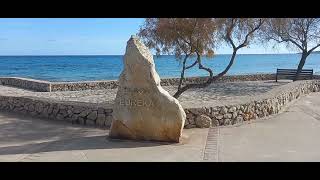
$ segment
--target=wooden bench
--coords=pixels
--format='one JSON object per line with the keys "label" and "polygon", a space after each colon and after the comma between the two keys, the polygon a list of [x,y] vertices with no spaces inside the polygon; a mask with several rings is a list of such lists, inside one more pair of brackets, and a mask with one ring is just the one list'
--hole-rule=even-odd
{"label": "wooden bench", "polygon": [[[297,69],[277,69],[276,78],[276,82],[278,81],[278,77],[283,77],[283,79],[289,79],[294,80],[294,79],[296,75]],[[302,71],[300,72],[298,80],[302,80],[311,79],[313,78],[313,69],[302,69]]]}

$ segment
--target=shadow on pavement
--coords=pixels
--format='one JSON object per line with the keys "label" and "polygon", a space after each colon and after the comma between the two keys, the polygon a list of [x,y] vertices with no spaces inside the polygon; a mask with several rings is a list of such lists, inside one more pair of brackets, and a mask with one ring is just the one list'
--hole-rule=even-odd
{"label": "shadow on pavement", "polygon": [[104,136],[100,136],[84,137],[80,137],[74,138],[55,141],[46,142],[15,146],[0,147],[0,155],[21,154],[33,154],[45,152],[63,151],[78,150],[104,149],[111,149],[128,148],[149,147],[165,145],[170,143],[147,142],[144,142],[124,140],[110,140],[107,136],[103,135]]}
{"label": "shadow on pavement", "polygon": [[158,146],[172,144],[172,143],[148,141],[136,141],[115,139],[111,139],[107,136],[109,131],[95,128],[90,128],[78,125],[73,125],[66,122],[59,122],[34,118],[29,117],[25,117],[11,113],[0,112],[0,155],[21,154],[31,154],[35,153],[59,151],[79,150],[102,149],[129,148],[145,147]]}

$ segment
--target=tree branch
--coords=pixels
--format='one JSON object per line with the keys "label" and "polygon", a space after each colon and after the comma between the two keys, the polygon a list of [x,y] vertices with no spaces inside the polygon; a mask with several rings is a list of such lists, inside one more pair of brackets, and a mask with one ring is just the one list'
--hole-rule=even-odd
{"label": "tree branch", "polygon": [[181,88],[181,86],[184,79],[185,67],[186,61],[190,54],[186,54],[184,59],[183,62],[183,68],[181,74],[181,75],[178,87],[178,92]]}
{"label": "tree branch", "polygon": [[209,68],[204,67],[201,62],[201,55],[197,52],[196,51],[197,55],[197,61],[199,66],[199,70],[200,69],[206,70],[209,74],[211,78],[213,75],[213,73],[211,69]]}
{"label": "tree branch", "polygon": [[197,51],[197,61],[199,65],[199,69],[201,69],[205,70],[209,73],[209,77],[207,81],[203,83],[197,84],[199,83],[196,83],[188,84],[178,90],[173,96],[173,97],[178,98],[182,93],[191,88],[202,88],[206,87],[211,84],[211,83],[213,80],[213,73],[211,69],[209,68],[204,67],[201,63],[201,57],[199,53]]}
{"label": "tree branch", "polygon": [[220,73],[214,77],[213,76],[213,81],[214,81],[226,74],[229,70],[233,64],[236,56],[237,52],[238,49],[234,49],[233,52],[232,56],[231,57],[230,61],[228,65],[225,69],[225,70]]}
{"label": "tree branch", "polygon": [[229,41],[229,42],[232,46],[233,49],[236,49],[236,46],[233,41],[231,37],[232,35],[231,34],[233,30],[235,25],[233,17],[231,23],[230,27],[227,27],[227,31],[226,36],[227,41]]}
{"label": "tree branch", "polygon": [[183,39],[183,37],[179,32],[176,27],[176,23],[174,20],[174,25],[175,23],[174,27],[176,32],[181,39],[190,46],[192,47],[191,42],[188,42],[187,39],[186,41],[184,37]]}
{"label": "tree branch", "polygon": [[303,51],[305,49],[303,47],[293,40],[289,38],[286,39],[286,38],[281,37],[282,40],[286,42],[290,42],[296,45],[297,47]]}
{"label": "tree branch", "polygon": [[245,37],[245,39],[242,44],[241,44],[236,48],[239,49],[246,46],[247,44],[248,39],[250,35],[251,35],[262,26],[263,22],[260,18],[259,23],[255,28],[254,28],[250,31],[248,33]]}
{"label": "tree branch", "polygon": [[197,59],[192,65],[186,67],[186,69],[189,69],[196,65],[198,63]]}
{"label": "tree branch", "polygon": [[307,54],[309,55],[309,54],[317,48],[320,47],[320,44],[317,45],[309,50]]}

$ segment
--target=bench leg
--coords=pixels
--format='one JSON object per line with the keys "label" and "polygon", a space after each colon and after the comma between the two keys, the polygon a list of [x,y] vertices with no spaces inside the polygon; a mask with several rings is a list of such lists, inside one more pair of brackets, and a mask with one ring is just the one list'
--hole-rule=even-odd
{"label": "bench leg", "polygon": [[277,74],[276,77],[276,83],[278,79],[277,78]]}

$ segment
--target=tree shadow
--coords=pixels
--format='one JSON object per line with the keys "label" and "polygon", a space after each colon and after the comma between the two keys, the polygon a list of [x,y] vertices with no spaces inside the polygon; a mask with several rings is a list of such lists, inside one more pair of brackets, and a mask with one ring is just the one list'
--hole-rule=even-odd
{"label": "tree shadow", "polygon": [[74,125],[68,122],[58,121],[43,119],[35,117],[27,116],[20,114],[16,114],[12,112],[0,112],[0,143],[7,142],[13,143],[18,142],[23,142],[39,140],[48,139],[59,139],[63,135],[67,133],[72,133],[77,131],[82,128],[87,129],[85,130],[89,131],[94,128],[88,127],[84,127],[80,125]]}
{"label": "tree shadow", "polygon": [[[271,81],[267,81],[263,82],[241,82],[219,83],[221,82],[212,84],[205,88],[195,89],[190,89],[180,96],[182,101],[185,99],[190,100],[190,97],[192,97],[196,100],[202,97],[213,97],[210,99],[212,99],[229,96],[227,97],[246,96],[253,96],[265,93],[279,86],[280,86],[284,85],[288,83],[288,81],[279,82]],[[193,96],[193,94],[197,94],[197,96]]]}

